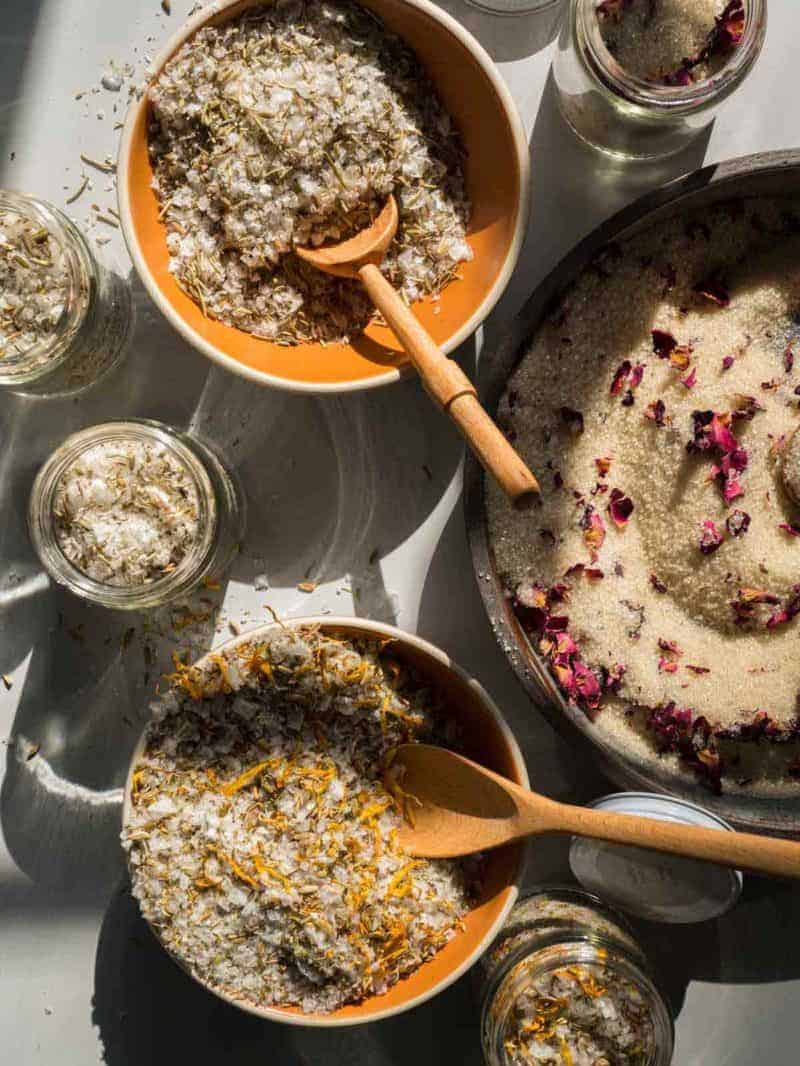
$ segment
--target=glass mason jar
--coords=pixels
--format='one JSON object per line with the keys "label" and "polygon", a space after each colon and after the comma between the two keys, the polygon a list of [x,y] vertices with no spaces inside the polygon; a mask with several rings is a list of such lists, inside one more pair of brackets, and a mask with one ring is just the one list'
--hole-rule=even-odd
{"label": "glass mason jar", "polygon": [[[35,479],[29,503],[28,522],[33,545],[43,566],[54,581],[84,599],[115,609],[141,609],[159,606],[184,595],[203,581],[218,578],[228,566],[244,535],[245,513],[244,501],[238,483],[219,458],[205,443],[158,422],[140,418],[98,425],[72,434],[46,461]],[[126,444],[155,446],[175,464],[193,491],[197,504],[196,536],[184,554],[169,572],[140,584],[124,585],[105,583],[87,574],[69,559],[60,545],[57,533],[56,502],[62,479],[69,468],[96,446],[118,446]]]}
{"label": "glass mason jar", "polygon": [[[668,1066],[672,1059],[674,1034],[670,1013],[651,976],[645,956],[622,919],[596,897],[574,888],[543,887],[522,895],[495,942],[479,964],[482,998],[481,1033],[486,1066],[505,1066],[539,1059],[529,1057],[519,1041],[527,1038],[557,1048],[562,1062],[572,1062],[577,1051],[570,1043],[584,1041],[583,1054],[589,1053],[593,1016],[609,1026],[608,1034],[597,1034],[596,1062],[605,1062],[617,1017],[628,1018],[628,1034],[617,1034],[621,1051],[609,1060],[630,1066]],[[559,997],[554,988],[574,988],[575,1003]]]}
{"label": "glass mason jar", "polygon": [[521,15],[541,15],[548,19],[549,34],[546,39],[551,40],[557,29],[557,23],[560,19],[566,0],[466,0],[470,5],[491,14],[516,16]]}
{"label": "glass mason jar", "polygon": [[553,64],[553,75],[562,114],[577,136],[592,146],[612,156],[625,159],[655,159],[676,153],[711,123],[721,103],[739,87],[753,66],[763,46],[767,19],[767,0],[746,0],[744,33],[741,40],[718,71],[706,79],[684,85],[666,85],[632,75],[622,68],[605,45],[596,11],[598,0],[570,0],[569,10],[564,19]]}
{"label": "glass mason jar", "polygon": [[[24,194],[0,190],[0,268],[11,273],[17,267],[22,292],[13,292],[14,286],[0,285],[0,388],[33,395],[50,396],[73,394],[88,388],[119,364],[126,353],[131,328],[132,310],[130,291],[125,281],[98,262],[85,238],[67,216],[48,203]],[[53,322],[38,338],[34,331],[26,338],[25,322],[40,320],[52,310]],[[23,234],[15,245],[14,232]]]}

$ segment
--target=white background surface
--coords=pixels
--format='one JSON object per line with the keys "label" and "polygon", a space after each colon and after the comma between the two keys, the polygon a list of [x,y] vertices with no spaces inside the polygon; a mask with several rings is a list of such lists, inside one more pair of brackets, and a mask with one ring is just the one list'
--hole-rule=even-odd
{"label": "white background surface", "polygon": [[[135,414],[195,428],[228,451],[246,487],[251,517],[244,550],[223,590],[209,594],[225,611],[193,634],[202,646],[225,639],[229,618],[246,626],[265,619],[267,602],[284,616],[331,612],[391,620],[438,643],[489,687],[518,733],[536,786],[558,797],[587,800],[609,789],[590,768],[578,764],[531,708],[494,643],[474,585],[459,505],[461,444],[413,382],[356,398],[323,402],[267,392],[215,370],[167,329],[133,278],[138,319],[131,358],[115,383],[80,401],[32,401],[0,395],[0,670],[13,680],[10,692],[0,685],[0,770],[7,763],[0,804],[0,1063],[87,1066],[103,1060],[114,1066],[249,1064],[480,1062],[476,1011],[468,979],[417,1012],[369,1028],[331,1033],[286,1029],[240,1015],[193,985],[157,948],[125,889],[118,843],[119,787],[160,666],[143,660],[144,619],[119,618],[70,600],[49,585],[29,548],[23,514],[35,469],[68,432],[98,421]],[[547,83],[551,54],[536,18],[496,19],[449,0],[448,9],[474,32],[499,63],[521,111],[531,142],[535,203],[522,261],[505,297],[481,333],[461,354],[468,369],[543,275],[574,242],[619,207],[661,181],[707,162],[797,143],[800,126],[796,56],[797,0],[772,0],[766,49],[754,73],[705,138],[666,168],[615,169],[580,147],[560,124]],[[191,0],[174,0],[172,17],[162,14],[157,0],[0,0],[0,186],[28,191],[62,205],[86,171],[95,185],[70,210],[83,224],[93,203],[114,205],[107,178],[81,165],[79,154],[114,155],[127,93],[94,92],[110,61],[140,63],[184,18]],[[684,1066],[745,1066],[796,1063],[800,984],[800,894],[794,888],[750,880],[737,910],[720,922],[689,928],[651,927],[641,930],[676,1002],[678,1039],[675,1062]],[[564,841],[546,841],[532,852],[530,881],[566,876]],[[91,231],[113,236],[100,255],[127,276],[130,266],[119,234],[99,224]],[[42,747],[26,762],[14,735]],[[309,577],[320,584],[311,596],[296,590]],[[120,638],[131,624],[137,632],[125,649]],[[165,654],[171,640],[156,636],[157,651]]]}

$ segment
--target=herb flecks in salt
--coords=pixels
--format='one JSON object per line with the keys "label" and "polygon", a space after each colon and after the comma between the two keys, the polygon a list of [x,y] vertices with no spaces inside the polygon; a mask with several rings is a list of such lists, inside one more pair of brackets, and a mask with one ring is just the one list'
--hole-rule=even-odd
{"label": "herb flecks in salt", "polygon": [[304,1012],[327,1012],[385,990],[434,954],[451,938],[467,908],[462,871],[455,861],[410,860],[395,841],[402,818],[382,780],[394,749],[403,742],[436,739],[436,698],[377,641],[339,639],[305,627],[281,630],[267,640],[247,642],[211,658],[207,669],[178,667],[171,690],[160,699],[144,753],[133,777],[133,805],[122,840],[130,855],[134,893],[166,946],[206,984],[258,1005],[299,1006]]}
{"label": "herb flecks in salt", "polygon": [[652,1040],[652,1026],[647,1005],[640,990],[631,982],[622,980],[599,964],[566,966],[543,974],[535,978],[514,1002],[514,1018],[507,1031],[505,1046],[510,1066],[530,1066],[534,1064],[569,1064],[573,1066],[596,1066],[600,1063],[618,1066],[640,1066]]}
{"label": "herb flecks in salt", "polygon": [[71,291],[72,275],[66,255],[51,233],[36,220],[11,211],[2,211],[0,215],[0,358],[24,354],[39,345],[46,344],[57,332]]}
{"label": "herb flecks in salt", "polygon": [[391,192],[397,199],[401,225],[383,264],[384,272],[409,303],[437,293],[456,277],[458,264],[473,257],[465,238],[469,209],[465,194],[461,142],[427,77],[408,48],[369,12],[353,3],[305,3],[300,0],[281,0],[273,7],[255,9],[221,26],[205,27],[181,48],[149,91],[155,114],[150,144],[174,277],[207,315],[279,344],[343,340],[363,329],[374,312],[359,283],[323,275],[291,253],[295,247],[345,239],[371,222]]}
{"label": "herb flecks in salt", "polygon": [[173,572],[198,538],[198,498],[192,475],[176,455],[163,445],[138,441],[115,441],[92,446],[64,472],[56,491],[54,505],[56,535],[59,546],[71,563],[93,580],[116,587],[139,587]]}

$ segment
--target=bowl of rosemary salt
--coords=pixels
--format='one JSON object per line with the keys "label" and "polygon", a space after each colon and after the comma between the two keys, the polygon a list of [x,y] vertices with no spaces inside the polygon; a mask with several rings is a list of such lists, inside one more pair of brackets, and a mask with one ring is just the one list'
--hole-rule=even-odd
{"label": "bowl of rosemary salt", "polygon": [[152,707],[152,718],[132,758],[125,793],[122,836],[134,893],[144,916],[171,957],[208,990],[254,1015],[290,1024],[340,1026],[371,1022],[416,1006],[454,982],[487,949],[517,898],[522,851],[518,845],[464,861],[411,859],[397,844],[397,831],[413,804],[387,773],[398,745],[419,740],[456,748],[522,784],[528,783],[522,755],[500,712],[483,689],[434,646],[387,625],[344,618],[273,623],[237,637],[190,666],[180,664]]}
{"label": "bowl of rosemary salt", "polygon": [[320,275],[294,253],[295,247],[345,239],[369,223],[392,193],[399,204],[400,225],[382,268],[444,352],[450,352],[477,328],[498,300],[517,262],[526,225],[529,194],[528,151],[523,127],[508,91],[487,53],[452,17],[427,0],[328,0],[281,0],[264,7],[255,0],[230,0],[197,13],[169,42],[153,64],[154,76],[127,116],[118,165],[120,213],[127,245],[142,281],[166,318],[200,352],[232,371],[268,386],[313,393],[359,390],[396,382],[408,365],[402,349],[356,281]]}

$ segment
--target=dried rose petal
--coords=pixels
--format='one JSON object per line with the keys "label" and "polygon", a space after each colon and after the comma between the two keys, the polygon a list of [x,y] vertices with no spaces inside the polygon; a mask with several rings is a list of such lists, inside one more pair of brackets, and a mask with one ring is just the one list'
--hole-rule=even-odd
{"label": "dried rose petal", "polygon": [[559,471],[555,471],[553,474],[553,483],[554,489],[558,490],[562,488],[564,484],[563,477]]}
{"label": "dried rose petal", "polygon": [[716,39],[714,43],[721,49],[725,51],[730,50],[740,44],[744,35],[746,20],[743,0],[730,0],[726,7],[716,20]]}
{"label": "dried rose petal", "polygon": [[613,460],[609,457],[601,457],[594,460],[599,476],[604,477],[609,473],[611,466]]}
{"label": "dried rose petal", "polygon": [[635,400],[633,393],[630,389],[627,389],[621,401],[622,406],[629,407],[634,404]]}
{"label": "dried rose petal", "polygon": [[548,599],[547,590],[539,584],[526,585],[522,584],[517,587],[515,595],[518,602],[523,606],[529,608],[538,608],[543,609],[548,607]]}
{"label": "dried rose petal", "polygon": [[729,428],[725,420],[725,416],[720,416],[715,413],[708,428],[707,434],[710,442],[724,453],[728,453],[736,450],[738,446],[737,440]]}
{"label": "dried rose petal", "polygon": [[700,551],[705,555],[710,555],[720,547],[723,542],[723,537],[716,527],[713,521],[709,520],[704,520],[699,542]]}
{"label": "dried rose petal", "polygon": [[605,538],[605,525],[600,515],[589,506],[584,513],[582,524],[584,530],[583,539],[590,551],[592,562],[596,561]]}
{"label": "dried rose petal", "polygon": [[728,531],[731,536],[736,537],[740,536],[747,532],[751,519],[749,514],[739,509],[735,509],[726,520],[726,526]]}
{"label": "dried rose petal", "polygon": [[627,671],[627,667],[623,663],[618,663],[609,669],[603,669],[603,687],[607,692],[618,693],[624,676]]}
{"label": "dried rose petal", "polygon": [[684,371],[690,366],[692,350],[691,346],[678,346],[669,354],[669,362],[672,367],[680,371]]}
{"label": "dried rose petal", "polygon": [[650,573],[650,582],[655,591],[661,594],[668,592],[667,587],[659,578],[655,573]]}
{"label": "dried rose petal", "polygon": [[624,360],[616,370],[610,389],[610,394],[616,396],[621,392],[628,377],[631,371],[632,363],[628,360]]}
{"label": "dried rose petal", "polygon": [[723,496],[726,502],[729,503],[743,495],[744,492],[737,478],[733,475],[729,475],[723,487]]}
{"label": "dried rose petal", "polygon": [[733,355],[729,355],[724,357],[722,361],[722,370],[725,371],[729,370],[733,365],[735,361],[735,357]]}
{"label": "dried rose petal", "polygon": [[630,379],[630,387],[633,389],[637,388],[642,381],[646,367],[646,364],[638,364],[632,368]]}
{"label": "dried rose petal", "polygon": [[730,304],[730,296],[726,286],[718,277],[711,277],[699,282],[694,288],[694,292],[720,307],[727,308]]}
{"label": "dried rose petal", "polygon": [[621,529],[626,526],[634,509],[633,501],[624,493],[620,490],[615,488],[612,491],[608,509],[612,519],[617,527]]}
{"label": "dried rose petal", "polygon": [[665,424],[665,405],[663,401],[659,399],[650,403],[647,407],[644,413],[645,417],[655,422],[658,427],[663,427]]}
{"label": "dried rose petal", "polygon": [[794,365],[794,355],[791,349],[788,346],[784,352],[783,360],[785,372],[789,374],[792,370]]}
{"label": "dried rose petal", "polygon": [[653,352],[660,358],[668,358],[671,353],[678,347],[678,343],[676,339],[671,333],[657,329],[652,331]]}
{"label": "dried rose petal", "polygon": [[600,684],[594,673],[583,663],[576,661],[573,665],[575,680],[575,686],[578,693],[590,709],[596,709],[599,705],[601,694]]}
{"label": "dried rose petal", "polygon": [[689,374],[685,377],[681,379],[681,384],[683,384],[687,389],[691,390],[696,383],[697,373],[694,367]]}
{"label": "dried rose petal", "polygon": [[775,605],[780,602],[779,597],[772,593],[766,590],[750,587],[744,587],[738,591],[738,601],[745,604],[764,604]]}
{"label": "dried rose petal", "polygon": [[710,673],[710,668],[703,667],[691,664],[686,664],[685,669],[698,676],[704,675]]}
{"label": "dried rose petal", "polygon": [[584,419],[582,413],[563,405],[560,409],[560,414],[562,419],[567,425],[570,431],[576,435],[584,432]]}
{"label": "dried rose petal", "polygon": [[765,410],[764,406],[753,396],[738,394],[734,399],[734,407],[731,416],[734,421],[743,420],[751,421],[757,413]]}
{"label": "dried rose petal", "polygon": [[667,640],[663,638],[659,638],[658,642],[658,646],[661,651],[675,655],[679,657],[683,654],[682,651],[676,642]]}
{"label": "dried rose petal", "polygon": [[779,523],[779,529],[794,537],[800,537],[800,524],[796,523],[784,523]]}
{"label": "dried rose petal", "polygon": [[668,659],[661,657],[658,662],[658,668],[659,672],[663,672],[673,674],[677,672],[679,668],[678,663]]}

